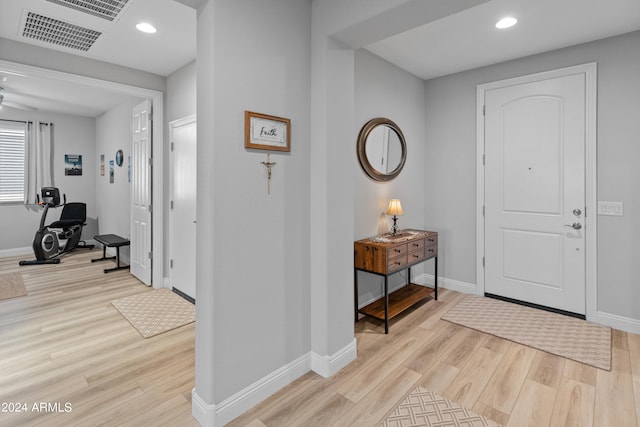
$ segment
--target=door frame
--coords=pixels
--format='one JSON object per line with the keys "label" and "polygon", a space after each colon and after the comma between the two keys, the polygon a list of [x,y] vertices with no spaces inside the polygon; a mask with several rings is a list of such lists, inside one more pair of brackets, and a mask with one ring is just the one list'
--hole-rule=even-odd
{"label": "door frame", "polygon": [[152,202],[154,206],[152,213],[152,250],[153,254],[152,271],[152,284],[154,288],[163,288],[164,256],[163,216],[164,208],[163,169],[164,119],[163,92],[156,90],[139,87],[60,71],[3,60],[0,60],[0,68],[9,72],[67,82],[108,90],[113,92],[137,97],[151,99],[153,111],[152,124]]}
{"label": "door frame", "polygon": [[585,256],[586,260],[585,271],[586,320],[596,322],[597,314],[597,147],[597,62],[584,64],[477,85],[476,110],[476,225],[476,294],[484,296],[485,288],[484,266],[485,246],[485,220],[484,216],[485,192],[484,155],[485,139],[484,106],[485,92],[489,90],[578,74],[585,74],[585,204]]}
{"label": "door frame", "polygon": [[[168,254],[169,262],[167,274],[167,278],[169,282],[168,288],[173,287],[172,278],[172,272],[171,261],[174,256],[173,252],[174,248],[174,242],[171,240],[176,227],[174,215],[170,206],[169,205],[168,216],[168,220],[169,226],[168,230],[169,244]],[[172,146],[174,142],[174,130],[178,127],[194,123],[197,123],[197,114],[193,114],[182,118],[169,122],[169,152],[173,151]],[[173,199],[174,201],[174,183],[175,173],[174,164],[175,160],[173,155],[169,154],[169,198],[168,203],[170,204]]]}

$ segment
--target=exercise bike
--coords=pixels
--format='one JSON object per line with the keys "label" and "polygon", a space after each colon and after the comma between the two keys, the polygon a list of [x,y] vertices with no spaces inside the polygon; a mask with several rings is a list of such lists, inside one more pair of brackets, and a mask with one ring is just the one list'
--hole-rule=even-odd
{"label": "exercise bike", "polygon": [[[41,192],[41,199],[38,204],[43,207],[43,211],[39,227],[34,237],[32,246],[36,260],[21,260],[18,265],[56,264],[60,262],[60,255],[81,248],[91,249],[95,245],[88,245],[81,239],[82,229],[86,221],[86,203],[67,203],[65,194],[61,204],[59,189],[54,187],[42,187]],[[48,225],[45,225],[46,219],[49,209],[63,207],[60,219]]]}

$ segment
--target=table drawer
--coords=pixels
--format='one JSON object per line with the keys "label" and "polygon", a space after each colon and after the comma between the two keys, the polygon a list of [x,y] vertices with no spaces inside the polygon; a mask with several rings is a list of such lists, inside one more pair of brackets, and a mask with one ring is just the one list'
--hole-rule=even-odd
{"label": "table drawer", "polygon": [[391,247],[387,249],[387,257],[389,261],[393,258],[404,255],[408,252],[407,244],[405,243],[406,244],[402,244]]}
{"label": "table drawer", "polygon": [[438,247],[436,246],[431,246],[426,248],[425,249],[425,258],[428,258],[439,255],[438,254]]}
{"label": "table drawer", "polygon": [[425,247],[431,246],[435,245],[436,247],[438,244],[438,236],[437,234],[432,236],[427,237],[424,239],[424,243]]}
{"label": "table drawer", "polygon": [[391,272],[402,268],[408,264],[408,260],[406,254],[390,259],[387,264],[387,272]]}
{"label": "table drawer", "polygon": [[425,250],[426,249],[422,248],[421,249],[413,251],[408,254],[408,263],[415,263],[420,261],[421,260],[425,259]]}
{"label": "table drawer", "polygon": [[411,252],[422,249],[425,247],[425,239],[420,239],[414,241],[408,242],[408,251]]}

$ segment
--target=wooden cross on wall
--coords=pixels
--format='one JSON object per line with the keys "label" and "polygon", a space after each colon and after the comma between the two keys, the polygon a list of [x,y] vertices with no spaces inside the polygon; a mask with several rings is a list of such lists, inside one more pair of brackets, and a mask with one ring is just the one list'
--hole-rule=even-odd
{"label": "wooden cross on wall", "polygon": [[262,161],[261,164],[262,164],[266,167],[267,167],[268,190],[268,194],[270,194],[270,184],[272,172],[272,167],[276,165],[276,162],[271,162],[270,159],[270,153],[268,153],[267,156],[267,160],[266,162]]}

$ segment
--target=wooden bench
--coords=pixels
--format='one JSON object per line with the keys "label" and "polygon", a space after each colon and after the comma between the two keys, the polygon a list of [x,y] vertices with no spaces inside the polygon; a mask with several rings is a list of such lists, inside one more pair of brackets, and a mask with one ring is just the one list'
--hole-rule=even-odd
{"label": "wooden bench", "polygon": [[[125,269],[129,269],[131,267],[128,265],[120,265],[120,247],[126,246],[130,246],[130,241],[120,236],[113,234],[106,234],[104,235],[98,235],[94,236],[94,240],[99,243],[103,245],[103,254],[102,258],[92,259],[91,262],[96,262],[106,260],[116,260],[116,267],[107,269],[104,269],[104,273]],[[116,256],[106,257],[106,251],[107,247],[116,247]]]}

